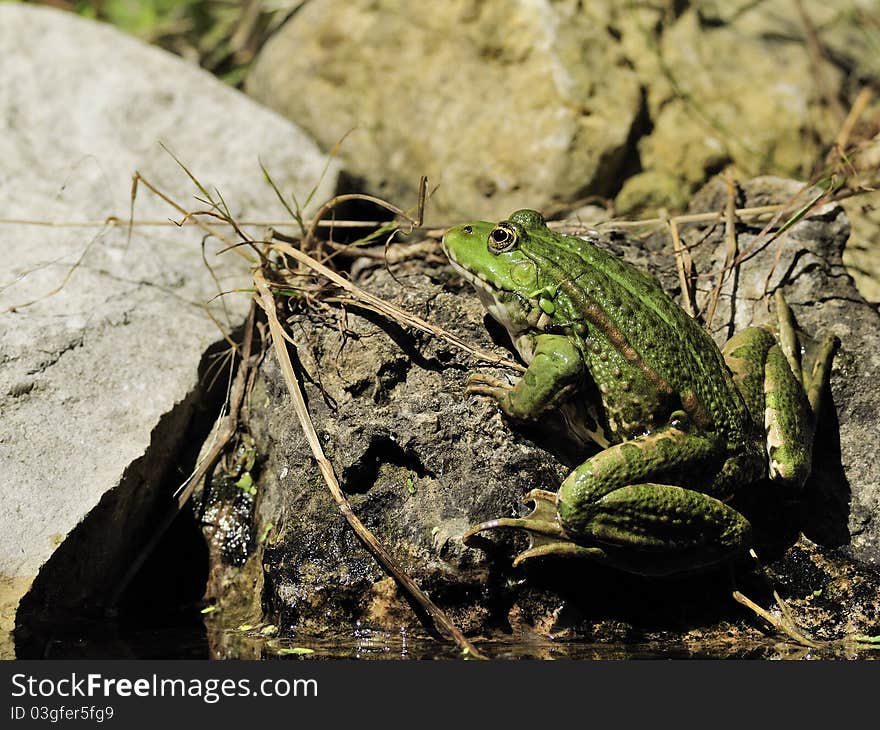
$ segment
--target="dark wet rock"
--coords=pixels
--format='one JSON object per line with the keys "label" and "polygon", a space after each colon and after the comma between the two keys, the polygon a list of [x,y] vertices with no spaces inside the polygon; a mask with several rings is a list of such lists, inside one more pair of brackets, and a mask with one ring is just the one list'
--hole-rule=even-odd
{"label": "dark wet rock", "polygon": [[[480,367],[439,339],[405,330],[375,314],[350,307],[341,328],[336,313],[294,310],[290,314],[311,416],[355,512],[439,605],[466,631],[488,635],[511,633],[521,641],[571,640],[654,647],[653,651],[709,656],[779,656],[757,618],[730,599],[733,584],[764,606],[773,604],[772,584],[788,597],[802,625],[822,639],[880,631],[876,514],[877,486],[868,433],[874,426],[869,379],[876,376],[877,311],[861,302],[839,260],[848,225],[839,207],[829,205],[792,228],[774,270],[775,246],[746,262],[739,278],[735,313],[722,295],[712,329],[722,342],[730,318],[737,328],[770,319],[760,289],[770,270],[770,290],[782,282],[802,329],[813,334],[837,333],[844,343],[832,375],[833,402],[816,457],[816,473],[802,495],[776,494],[765,484],[745,491],[738,504],[754,522],[758,552],[769,567],[772,583],[747,558],[734,565],[734,584],[727,569],[651,580],[588,563],[555,558],[514,570],[509,563],[525,537],[509,532],[486,539],[484,549],[464,548],[460,536],[473,522],[524,511],[520,496],[534,487],[554,490],[575,462],[538,430],[513,429],[487,399],[463,396],[466,377]],[[415,613],[351,532],[332,501],[307,448],[273,356],[265,360],[252,402],[266,405],[253,413],[251,427],[264,463],[257,496],[256,533],[272,528],[249,562],[262,568],[262,619],[292,637],[348,636],[365,629],[391,631],[418,625]],[[484,322],[483,312],[471,290],[445,267],[400,271],[398,284],[381,268],[366,273],[361,285],[480,346],[503,354],[504,335]],[[616,232],[603,234],[604,245],[656,274],[671,292],[678,286],[670,243],[661,235],[639,244]],[[704,240],[693,252],[699,272],[717,268],[723,227],[682,230],[686,241]],[[744,185],[741,204],[751,206],[787,199],[798,186],[790,181],[762,178]],[[695,203],[702,210],[719,209],[718,187],[709,187]],[[739,246],[745,251],[761,226],[740,225]]]}

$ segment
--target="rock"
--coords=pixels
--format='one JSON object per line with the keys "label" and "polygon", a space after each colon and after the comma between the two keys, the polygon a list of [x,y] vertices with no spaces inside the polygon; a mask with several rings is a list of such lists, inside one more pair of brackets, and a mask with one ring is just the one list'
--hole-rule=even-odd
{"label": "rock", "polygon": [[842,201],[852,226],[851,236],[843,255],[843,259],[848,271],[853,277],[861,295],[868,301],[876,305],[880,302],[880,194],[872,183],[870,171],[880,170],[880,132],[866,144],[861,145],[860,149],[852,157],[853,164],[859,169],[867,172],[862,189],[863,194]]}
{"label": "rock", "polygon": [[843,204],[852,225],[852,233],[843,255],[843,260],[861,295],[868,301],[876,305],[880,303],[880,194],[874,193],[867,196],[844,201]]}
{"label": "rock", "polygon": [[[248,296],[238,294],[211,301],[217,292],[248,284],[247,267],[236,255],[214,256],[226,244],[207,239],[205,256],[218,278],[214,280],[203,262],[200,245],[204,233],[195,227],[136,227],[129,243],[126,234],[132,175],[137,169],[187,209],[204,208],[192,198],[198,191],[159,143],[173,149],[209,189],[219,188],[234,215],[246,219],[285,216],[258,168],[260,155],[283,191],[295,190],[302,200],[320,177],[326,160],[299,129],[189,64],[105,26],[50,9],[18,4],[0,5],[0,93],[5,101],[0,121],[0,180],[4,218],[43,221],[108,221],[107,225],[46,227],[0,222],[5,262],[0,283],[0,459],[2,465],[0,558],[2,629],[11,630],[20,599],[35,585],[27,600],[31,609],[83,607],[105,602],[152,524],[171,502],[169,490],[182,481],[187,428],[201,407],[204,387],[218,371],[205,352],[242,323]],[[182,216],[141,185],[135,205],[135,220],[165,220]],[[319,186],[316,201],[332,194],[337,170],[333,165]],[[220,327],[207,316],[209,307]]]}
{"label": "rock", "polygon": [[[732,164],[746,177],[766,172],[808,179],[827,142],[833,139],[843,118],[837,119],[823,106],[822,89],[817,88],[817,73],[822,77],[826,93],[836,99],[840,95],[844,76],[839,68],[822,58],[817,72],[804,41],[804,29],[795,12],[779,12],[779,3],[759,3],[762,13],[724,3],[724,17],[716,17],[702,3],[689,9],[673,22],[665,24],[656,42],[631,51],[630,57],[647,91],[648,113],[654,129],[637,141],[642,171],[627,180],[616,199],[617,207],[621,213],[656,207],[682,208],[690,196],[712,173]],[[806,3],[812,13],[819,3]]]}
{"label": "rock", "polygon": [[[830,3],[823,0],[798,0],[822,48],[823,54],[841,68],[851,71],[853,80],[880,79],[880,62],[872,34],[868,29],[876,23],[878,7],[876,0],[839,0]],[[795,5],[777,0],[754,4],[749,0],[701,0],[697,9],[704,25],[734,24],[741,32],[755,37],[764,36],[771,40],[775,38],[784,43],[793,40],[803,41],[808,32],[802,15]]]}
{"label": "rock", "polygon": [[[463,396],[467,376],[476,370],[503,376],[499,369],[481,367],[439,339],[404,330],[373,313],[349,307],[342,327],[331,311],[298,310],[291,312],[308,404],[317,432],[356,513],[431,597],[466,631],[488,637],[506,631],[518,642],[566,638],[634,647],[650,645],[657,656],[679,651],[706,656],[779,656],[752,616],[731,600],[729,573],[723,570],[651,580],[585,562],[553,558],[513,570],[510,559],[524,544],[524,536],[510,531],[487,538],[482,549],[463,547],[461,536],[468,526],[487,518],[524,513],[521,496],[534,487],[554,490],[579,458],[550,430],[513,428],[487,399]],[[850,632],[876,633],[880,615],[880,554],[877,550],[877,466],[872,461],[874,409],[870,380],[877,377],[877,313],[859,298],[839,259],[848,226],[840,207],[831,204],[792,227],[775,270],[773,245],[743,264],[733,313],[722,296],[712,330],[721,342],[730,319],[737,328],[769,319],[762,300],[765,276],[773,287],[782,281],[801,326],[811,334],[837,333],[844,342],[832,375],[832,399],[818,443],[814,478],[807,484],[801,503],[763,483],[737,499],[755,525],[759,552],[805,628],[828,640]],[[262,578],[262,621],[301,642],[317,637],[352,641],[365,632],[411,631],[418,619],[352,533],[330,497],[305,442],[274,358],[264,361],[252,400],[267,406],[251,413],[250,427],[260,456],[253,533],[269,535],[255,545],[242,572]],[[497,326],[484,327],[482,310],[470,288],[445,267],[417,266],[395,272],[403,287],[380,268],[362,276],[363,287],[454,332],[476,346],[507,355]],[[645,247],[613,231],[603,235],[603,245],[657,275],[668,290],[675,291],[677,280],[669,239],[655,236]],[[699,273],[717,270],[723,250],[723,227],[682,228],[688,243],[704,242],[694,250]],[[764,178],[744,184],[741,206],[789,200],[798,183]],[[747,561],[736,566],[737,587],[766,606],[773,601],[769,582]],[[697,210],[719,209],[717,182],[693,203]],[[761,226],[742,224],[739,247],[746,251]],[[239,597],[216,596],[220,605],[240,606]]]}
{"label": "rock", "polygon": [[[466,359],[442,342],[387,325],[378,318],[352,309],[343,346],[334,318],[295,314],[303,345],[298,354],[309,381],[320,387],[307,387],[308,402],[318,433],[355,510],[436,600],[453,590],[456,603],[467,602],[479,618],[467,618],[461,606],[456,613],[472,629],[487,613],[480,603],[487,574],[486,558],[478,551],[465,550],[459,539],[476,514],[509,513],[519,506],[519,493],[511,487],[528,474],[535,486],[557,484],[565,470],[508,428],[488,404],[474,404],[461,396],[467,374]],[[263,461],[259,476],[255,534],[274,525],[262,549],[255,554],[264,575],[263,601],[269,617],[284,630],[315,635],[362,620],[384,625],[414,625],[414,616],[355,537],[334,504],[311,458],[273,357],[269,357],[251,398],[268,406],[251,415],[252,432]],[[432,320],[490,347],[476,298],[462,296],[422,274],[407,276],[404,291],[382,270],[369,279],[370,289],[416,312],[429,312]]]}
{"label": "rock", "polygon": [[614,190],[642,106],[638,80],[614,40],[609,19],[620,13],[611,2],[591,2],[578,11],[573,4],[506,0],[489,4],[468,0],[430,4],[331,0],[305,4],[264,48],[247,80],[248,93],[307,129],[327,151],[344,139],[339,152],[347,170],[370,191],[405,207],[414,203],[420,174],[428,176],[431,187],[438,185],[428,208],[432,220],[483,217],[496,218],[522,206],[542,207],[587,193],[608,194]]}

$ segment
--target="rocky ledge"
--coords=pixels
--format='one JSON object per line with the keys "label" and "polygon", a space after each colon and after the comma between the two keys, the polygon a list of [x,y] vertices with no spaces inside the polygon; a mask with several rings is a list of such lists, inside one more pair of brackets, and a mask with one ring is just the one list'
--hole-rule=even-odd
{"label": "rocky ledge", "polygon": [[[841,207],[832,204],[818,209],[742,264],[738,276],[724,284],[711,331],[721,344],[734,329],[771,320],[768,294],[783,286],[801,329],[812,335],[838,334],[843,344],[833,367],[830,404],[819,432],[813,475],[800,495],[781,494],[764,484],[747,491],[740,506],[754,523],[767,575],[747,560],[728,568],[660,580],[632,576],[585,562],[550,558],[516,570],[510,560],[525,539],[512,533],[494,536],[480,549],[464,547],[460,536],[476,521],[523,512],[522,495],[534,487],[554,490],[579,458],[540,431],[512,427],[488,399],[464,396],[466,377],[482,367],[440,339],[409,331],[368,310],[292,310],[290,316],[311,417],[355,512],[441,607],[470,635],[568,638],[591,641],[659,642],[684,646],[689,651],[743,655],[768,636],[760,620],[731,599],[732,585],[764,606],[772,604],[774,586],[788,600],[800,626],[820,640],[880,632],[880,549],[878,465],[872,454],[875,401],[871,385],[880,375],[878,312],[859,297],[839,258],[849,227]],[[311,457],[273,356],[265,358],[252,398],[251,428],[258,454],[256,495],[233,495],[233,528],[211,534],[219,549],[208,592],[222,605],[235,608],[223,621],[249,617],[296,637],[350,636],[367,627],[386,631],[419,625],[418,616],[348,528],[334,504]],[[507,356],[505,334],[488,322],[472,290],[447,267],[419,265],[390,275],[382,268],[368,268],[359,275],[361,286],[481,346]],[[672,247],[662,231],[638,244],[619,232],[606,231],[602,244],[655,274],[672,294],[679,294]],[[724,256],[723,224],[682,229],[699,274],[698,306],[709,293]],[[789,201],[801,186],[790,181],[761,177],[742,186],[737,205],[750,206]],[[716,180],[694,199],[698,210],[723,210],[725,185]],[[764,224],[739,223],[738,250],[747,252]],[[236,549],[223,551],[224,539]]]}

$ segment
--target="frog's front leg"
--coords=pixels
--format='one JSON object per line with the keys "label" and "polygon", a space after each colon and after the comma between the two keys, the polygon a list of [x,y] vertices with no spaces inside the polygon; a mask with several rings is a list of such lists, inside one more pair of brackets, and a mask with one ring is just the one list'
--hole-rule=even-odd
{"label": "frog's front leg", "polygon": [[749,546],[752,532],[749,522],[734,509],[698,489],[711,487],[718,475],[717,465],[725,460],[714,441],[671,425],[653,433],[605,449],[574,470],[558,489],[554,511],[549,509],[551,495],[543,492],[527,496],[537,504],[534,511],[522,519],[502,518],[477,525],[464,537],[467,543],[477,532],[500,527],[524,528],[532,539],[532,546],[516,558],[515,564],[543,555],[585,555],[630,572],[653,575],[660,575],[712,565]]}
{"label": "frog's front leg", "polygon": [[474,374],[469,380],[465,393],[489,396],[497,401],[501,409],[508,417],[521,421],[535,420],[544,412],[565,400],[584,378],[583,356],[571,338],[561,335],[542,334],[533,337],[523,336],[530,340],[522,349],[530,351],[531,359],[527,370],[514,386],[482,374]]}

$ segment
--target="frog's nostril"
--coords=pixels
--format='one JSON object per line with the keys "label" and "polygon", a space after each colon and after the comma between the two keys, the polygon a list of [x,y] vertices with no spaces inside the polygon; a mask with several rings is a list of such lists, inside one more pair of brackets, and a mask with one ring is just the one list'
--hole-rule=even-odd
{"label": "frog's nostril", "polygon": [[468,234],[472,234],[473,230],[472,226],[468,225],[467,225],[462,228],[463,233]]}

